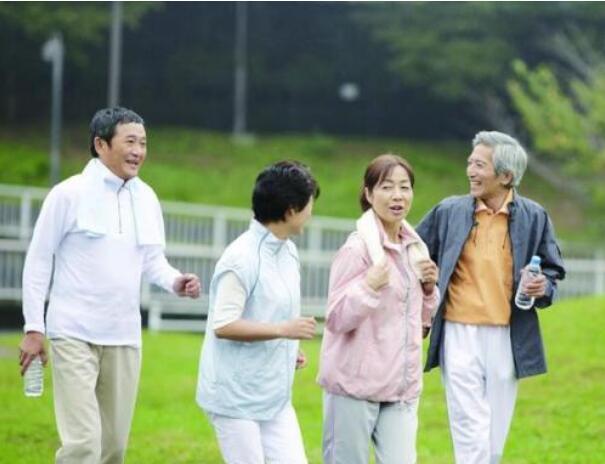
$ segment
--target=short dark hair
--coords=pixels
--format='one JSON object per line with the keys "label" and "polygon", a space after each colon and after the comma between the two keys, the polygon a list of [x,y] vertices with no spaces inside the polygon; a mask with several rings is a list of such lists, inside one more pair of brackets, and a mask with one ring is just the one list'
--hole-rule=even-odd
{"label": "short dark hair", "polygon": [[115,107],[111,108],[105,108],[97,111],[93,117],[90,124],[90,151],[93,158],[99,156],[95,149],[94,142],[96,137],[103,139],[110,145],[112,139],[115,134],[115,129],[117,125],[122,124],[135,123],[145,125],[143,118],[133,111],[129,109],[121,107]]}
{"label": "short dark hair", "polygon": [[317,198],[320,192],[318,184],[311,174],[309,168],[296,161],[281,161],[264,169],[257,177],[252,196],[252,206],[255,219],[264,224],[271,222],[277,222],[285,220],[286,212],[291,208],[298,212],[304,209],[312,197]]}
{"label": "short dark hair", "polygon": [[364,179],[359,198],[362,211],[366,211],[371,208],[371,204],[369,203],[365,194],[365,189],[371,192],[377,184],[380,184],[391,172],[395,167],[400,166],[406,171],[409,177],[411,186],[413,189],[415,180],[413,170],[408,161],[398,155],[390,154],[383,154],[373,159],[367,167],[364,175]]}

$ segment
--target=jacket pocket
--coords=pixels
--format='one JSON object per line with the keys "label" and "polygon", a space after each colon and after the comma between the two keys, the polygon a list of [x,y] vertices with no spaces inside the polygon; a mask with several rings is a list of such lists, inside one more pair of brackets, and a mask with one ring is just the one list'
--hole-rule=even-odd
{"label": "jacket pocket", "polygon": [[272,340],[261,342],[243,342],[239,349],[236,362],[234,379],[244,390],[255,391],[261,391],[267,388],[287,374],[286,358],[287,358],[286,340]]}

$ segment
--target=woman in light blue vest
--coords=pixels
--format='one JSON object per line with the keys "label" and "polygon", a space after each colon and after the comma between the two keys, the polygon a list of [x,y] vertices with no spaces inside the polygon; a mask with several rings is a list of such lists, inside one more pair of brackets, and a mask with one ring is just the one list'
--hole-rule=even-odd
{"label": "woman in light blue vest", "polygon": [[288,238],[301,233],[304,224],[311,216],[314,199],[319,196],[319,187],[307,168],[296,162],[281,162],[264,169],[257,178],[252,197],[254,217],[248,230],[229,245],[217,263],[210,287],[210,304],[206,332],[201,355],[197,394],[197,402],[207,414],[214,428],[222,455],[227,464],[261,464],[268,463],[307,464],[300,429],[291,401],[291,392],[295,367],[304,364],[304,355],[299,356],[298,339],[312,339],[315,333],[315,320],[311,317],[300,317],[300,266],[296,246]]}

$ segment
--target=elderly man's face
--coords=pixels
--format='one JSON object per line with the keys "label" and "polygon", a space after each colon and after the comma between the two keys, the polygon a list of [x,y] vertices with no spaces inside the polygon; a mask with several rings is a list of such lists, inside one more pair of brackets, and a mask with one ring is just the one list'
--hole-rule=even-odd
{"label": "elderly man's face", "polygon": [[138,173],[146,157],[147,144],[145,127],[141,124],[137,123],[129,123],[125,124],[118,124],[110,144],[104,140],[97,137],[95,140],[95,147],[100,159],[114,174],[123,179],[127,180],[138,175]]}
{"label": "elderly man's face", "polygon": [[486,201],[494,198],[499,197],[508,192],[508,185],[510,181],[510,174],[504,174],[496,175],[492,155],[493,149],[485,145],[479,144],[473,150],[467,161],[467,174],[470,184],[470,194],[474,197]]}

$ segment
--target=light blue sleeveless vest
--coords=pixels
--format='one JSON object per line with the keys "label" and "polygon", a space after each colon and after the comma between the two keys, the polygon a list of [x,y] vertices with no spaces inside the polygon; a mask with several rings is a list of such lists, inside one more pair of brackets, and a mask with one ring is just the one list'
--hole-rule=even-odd
{"label": "light blue sleeveless vest", "polygon": [[262,322],[281,322],[300,316],[300,277],[299,262],[296,247],[290,240],[280,240],[259,222],[252,220],[249,229],[228,246],[218,262],[210,286],[210,303],[207,327],[201,355],[196,400],[206,412],[230,417],[257,420],[268,420],[273,418],[290,400],[299,341],[294,340],[278,339],[266,341],[242,342],[216,338],[212,326],[217,283],[226,272],[234,271],[245,288],[247,297],[242,318]]}

